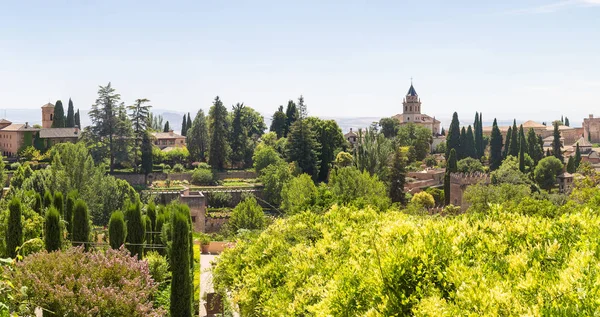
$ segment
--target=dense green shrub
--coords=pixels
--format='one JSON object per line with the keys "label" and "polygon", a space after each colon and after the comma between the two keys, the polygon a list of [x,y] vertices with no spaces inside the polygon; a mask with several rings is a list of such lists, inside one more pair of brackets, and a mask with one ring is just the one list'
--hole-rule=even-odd
{"label": "dense green shrub", "polygon": [[174,165],[171,171],[174,173],[182,173],[186,171],[185,167],[181,164],[178,163]]}
{"label": "dense green shrub", "polygon": [[231,207],[233,207],[233,199],[231,194],[226,192],[211,192],[207,194],[207,200],[208,206],[216,208]]}
{"label": "dense green shrub", "polygon": [[86,203],[81,200],[77,200],[75,204],[73,216],[72,241],[74,246],[79,246],[83,245],[85,250],[89,250],[91,246],[90,243],[90,232],[91,232],[89,216],[88,207]]}
{"label": "dense green shrub", "polygon": [[17,253],[17,248],[20,247],[23,241],[23,226],[21,217],[22,215],[22,209],[21,202],[18,198],[13,198],[9,203],[8,207],[9,211],[9,215],[7,221],[7,227],[5,239],[7,257],[14,258]]}
{"label": "dense green shrub", "polygon": [[197,185],[212,185],[214,181],[214,177],[212,171],[209,169],[199,168],[197,168],[193,171],[191,180],[192,184]]}
{"label": "dense green shrub", "polygon": [[126,239],[127,233],[127,228],[125,224],[125,219],[124,214],[120,211],[115,211],[111,216],[109,223],[109,233],[108,231],[109,239],[109,243],[112,249],[117,249],[121,248],[124,244]]}
{"label": "dense green shrub", "polygon": [[255,230],[264,228],[266,224],[266,219],[262,207],[257,202],[255,198],[251,197],[252,198],[247,198],[236,206],[231,214],[230,220],[227,224],[233,233],[237,233],[239,229]]}
{"label": "dense green shrub", "polygon": [[46,250],[49,252],[60,250],[62,245],[62,238],[63,234],[60,222],[60,215],[58,211],[55,207],[51,207],[46,214],[44,230],[44,238]]}
{"label": "dense green shrub", "polygon": [[63,216],[64,212],[64,201],[63,194],[60,192],[55,192],[54,194],[52,206],[58,211],[59,215]]}
{"label": "dense green shrub", "polygon": [[142,217],[141,208],[141,203],[138,201],[129,206],[125,215],[126,220],[127,234],[126,239],[127,245],[127,249],[134,255],[141,259],[143,252],[143,245],[145,238],[145,222]]}

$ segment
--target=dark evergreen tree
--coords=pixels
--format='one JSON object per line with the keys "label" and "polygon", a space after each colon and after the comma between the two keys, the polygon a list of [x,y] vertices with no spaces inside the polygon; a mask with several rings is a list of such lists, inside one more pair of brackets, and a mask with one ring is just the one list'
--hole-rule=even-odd
{"label": "dark evergreen tree", "polygon": [[511,129],[511,141],[509,151],[509,155],[513,156],[517,159],[519,152],[519,140],[518,129],[516,123],[516,118],[513,122],[513,125]]}
{"label": "dark evergreen tree", "polygon": [[459,152],[460,142],[460,135],[461,131],[460,128],[460,124],[457,113],[454,111],[450,126],[447,134],[446,141],[446,151],[445,156],[448,160],[451,149],[454,149]]}
{"label": "dark evergreen tree", "polygon": [[445,203],[446,205],[450,204],[450,175],[457,172],[457,157],[455,149],[451,149],[447,163],[446,170],[444,180],[444,191]]}
{"label": "dark evergreen tree", "polygon": [[51,207],[46,214],[45,218],[44,229],[44,237],[45,247],[48,252],[56,251],[61,249],[62,245],[62,232],[60,222],[60,214],[56,208]]}
{"label": "dark evergreen tree", "polygon": [[72,231],[73,227],[73,218],[75,206],[76,201],[78,196],[77,191],[71,191],[67,196],[65,207],[64,215],[63,219],[64,219],[67,232],[67,238],[71,238]]}
{"label": "dark evergreen tree", "polygon": [[[519,170],[523,173],[525,173],[525,157],[526,151],[525,142],[520,142],[520,147],[519,154],[518,159],[519,157]],[[523,139],[524,141],[524,138]]]}
{"label": "dark evergreen tree", "polygon": [[66,127],[70,128],[75,127],[75,114],[72,100],[69,98],[67,114],[66,118],[65,127]]}
{"label": "dark evergreen tree", "polygon": [[561,116],[560,123],[564,125],[564,119],[562,115]]}
{"label": "dark evergreen tree", "polygon": [[189,111],[187,115],[186,126],[186,137],[187,135],[189,130],[190,130],[192,123],[191,116],[190,118],[190,114]]}
{"label": "dark evergreen tree", "polygon": [[170,132],[171,128],[170,130],[169,120],[168,122],[167,120],[164,126],[163,132]]}
{"label": "dark evergreen tree", "polygon": [[[157,231],[156,228],[156,222],[157,218],[156,209],[156,205],[152,202],[151,202],[147,205],[146,210],[146,214],[150,220],[150,226],[146,225],[146,231],[149,232],[153,232]],[[154,243],[154,240],[151,236],[148,242],[149,243]]]}
{"label": "dark evergreen tree", "polygon": [[543,150],[539,145],[537,136],[533,128],[530,128],[527,134],[527,152],[534,162],[534,165],[537,165],[537,162],[543,158]]}
{"label": "dark evergreen tree", "polygon": [[15,258],[17,254],[17,248],[21,246],[23,242],[23,226],[21,216],[22,218],[22,209],[21,202],[18,198],[14,197],[9,201],[8,207],[9,211],[8,215],[7,228],[5,232],[6,253],[7,257],[11,258]]}
{"label": "dark evergreen tree", "polygon": [[279,106],[278,110],[273,114],[272,120],[270,128],[270,131],[275,132],[278,138],[284,137],[286,130],[286,116],[283,110],[283,106]]}
{"label": "dark evergreen tree", "polygon": [[118,249],[124,245],[126,239],[127,233],[127,227],[126,229],[124,214],[120,211],[116,211],[111,214],[109,225],[109,243],[112,249]]}
{"label": "dark evergreen tree", "polygon": [[148,132],[144,132],[141,145],[141,172],[146,175],[152,173],[153,169],[152,141],[151,140]]}
{"label": "dark evergreen tree", "polygon": [[503,138],[501,133],[497,124],[497,120],[495,118],[494,120],[490,140],[490,169],[493,171],[500,167],[502,160],[502,154]]}
{"label": "dark evergreen tree", "polygon": [[564,125],[566,126],[570,126],[570,123],[568,117],[565,117]]}
{"label": "dark evergreen tree", "polygon": [[562,150],[561,135],[559,128],[559,123],[555,121],[554,126],[553,138],[552,147],[552,154],[562,162],[564,162],[564,159],[562,154]]}
{"label": "dark evergreen tree", "polygon": [[208,150],[209,139],[208,128],[205,115],[203,110],[199,110],[190,128],[187,133],[187,146],[190,153],[190,156],[193,161],[203,162],[206,161],[206,157]]}
{"label": "dark evergreen tree", "polygon": [[187,118],[185,114],[184,113],[182,121],[181,134],[182,136],[186,136],[187,128]]}
{"label": "dark evergreen tree", "polygon": [[64,112],[64,108],[61,100],[57,100],[54,109],[54,113],[51,127],[54,128],[64,128],[65,126],[65,122],[66,120]]}
{"label": "dark evergreen tree", "polygon": [[581,157],[581,154],[578,142],[576,145],[576,149],[574,159],[574,165],[576,171],[579,167],[582,159]]}
{"label": "dark evergreen tree", "polygon": [[231,163],[233,166],[240,167],[244,162],[247,150],[248,137],[247,133],[244,128],[242,120],[244,107],[243,103],[238,103],[232,107],[232,113],[233,117],[231,127],[231,131],[229,139],[230,140],[231,156]]}
{"label": "dark evergreen tree", "polygon": [[335,120],[322,120],[315,117],[311,117],[305,120],[305,123],[309,125],[314,134],[318,144],[319,149],[318,153],[319,169],[317,181],[324,182],[328,179],[330,169],[332,168],[336,153],[345,143],[344,137],[342,132]]}
{"label": "dark evergreen tree", "polygon": [[512,136],[512,128],[509,126],[506,137],[506,141],[504,145],[503,152],[503,159],[504,159],[510,155],[510,145],[512,142],[511,138]]}
{"label": "dark evergreen tree", "polygon": [[134,104],[129,106],[128,108],[131,112],[129,116],[132,124],[134,137],[134,145],[133,149],[134,163],[134,172],[138,172],[138,158],[140,154],[141,150],[140,145],[143,141],[144,137],[147,137],[147,131],[149,126],[149,122],[148,118],[150,113],[151,106],[146,104],[151,100],[145,99],[137,99]]}
{"label": "dark evergreen tree", "polygon": [[141,207],[141,203],[138,201],[135,203],[130,204],[125,215],[126,219],[127,231],[127,235],[126,239],[127,245],[127,249],[131,252],[132,256],[137,256],[141,260],[143,253],[143,245],[145,238],[145,223],[142,218]]}
{"label": "dark evergreen tree", "polygon": [[[92,124],[90,131],[94,141],[103,145],[98,147],[102,153],[106,152],[103,147],[108,147],[110,173],[114,171],[116,149],[115,148],[115,142],[120,140],[124,142],[128,141],[128,136],[119,134],[119,125],[123,125],[119,116],[119,111],[122,107],[120,100],[120,94],[117,94],[109,81],[106,87],[100,86],[98,92],[98,97],[93,105],[89,114]],[[96,159],[101,161],[105,157],[101,157]],[[131,129],[131,123],[127,126]]]}
{"label": "dark evergreen tree", "polygon": [[53,201],[53,199],[52,195],[50,191],[46,191],[44,194],[44,198],[43,203],[44,208],[48,208],[52,205]]}
{"label": "dark evergreen tree", "polygon": [[225,168],[227,161],[229,150],[229,145],[227,141],[227,137],[229,129],[228,115],[226,107],[222,103],[217,95],[209,112],[209,127],[210,135],[209,158],[209,164],[214,168],[221,170]]}
{"label": "dark evergreen tree", "polygon": [[298,102],[298,119],[294,122],[288,135],[287,152],[289,161],[295,162],[302,172],[311,176],[316,179],[318,171],[318,156],[319,146],[314,133],[310,127],[305,121],[306,117],[306,107],[304,104],[303,97],[300,95]]}
{"label": "dark evergreen tree", "polygon": [[475,120],[473,128],[474,128],[474,136],[476,155],[475,159],[476,158],[478,159],[483,156],[483,137],[482,130],[480,131],[481,126],[480,117],[477,111],[475,115]]}
{"label": "dark evergreen tree", "polygon": [[64,200],[63,195],[61,192],[57,191],[54,194],[53,202],[53,206],[54,206],[61,216],[63,216],[64,212]]}
{"label": "dark evergreen tree", "polygon": [[478,154],[478,150],[477,146],[475,142],[473,131],[470,125],[469,125],[466,133],[465,140],[466,144],[464,148],[465,152],[463,153],[464,157],[469,157],[477,159],[479,159]]}
{"label": "dark evergreen tree", "polygon": [[482,114],[480,111],[479,116],[479,128],[478,126],[479,131],[478,132],[480,140],[481,138],[481,143],[479,149],[479,153],[478,151],[479,158],[483,157],[485,153],[485,149],[487,145],[488,139],[484,138],[483,131],[483,127]]}
{"label": "dark evergreen tree", "polygon": [[81,129],[82,128],[80,118],[80,114],[79,109],[78,109],[75,114],[74,121],[75,119],[75,126]]}
{"label": "dark evergreen tree", "polygon": [[89,213],[87,204],[82,200],[77,200],[75,204],[73,218],[72,240],[73,246],[79,246],[83,245],[86,251],[90,249],[90,234],[91,230],[90,225]]}
{"label": "dark evergreen tree", "polygon": [[299,117],[299,115],[297,107],[293,100],[289,100],[287,106],[285,116],[286,114],[286,120],[285,131],[284,135],[286,138],[288,134],[291,130],[291,128],[293,124]]}
{"label": "dark evergreen tree", "polygon": [[441,128],[441,133],[440,134],[444,136],[446,135],[446,131],[445,133],[444,127]]}
{"label": "dark evergreen tree", "polygon": [[145,237],[144,239],[144,243],[145,247],[144,254],[148,252],[152,246],[152,235],[153,237],[151,219],[146,215],[144,215],[143,218],[144,225],[146,229]]}
{"label": "dark evergreen tree", "polygon": [[571,156],[570,158],[569,156],[568,162],[566,167],[566,171],[569,173],[574,173],[576,172],[575,161],[573,156]]}
{"label": "dark evergreen tree", "polygon": [[40,193],[35,193],[34,200],[33,210],[37,213],[41,215],[43,211],[43,207],[42,196],[41,197]]}
{"label": "dark evergreen tree", "polygon": [[172,243],[170,259],[172,275],[170,303],[170,312],[171,316],[192,317],[192,283],[190,271],[190,265],[189,244],[190,227],[188,221],[189,215],[185,215],[183,212],[177,211],[172,216],[171,226],[172,238]]}
{"label": "dark evergreen tree", "polygon": [[397,203],[404,205],[406,204],[406,196],[404,192],[405,181],[406,175],[406,165],[405,158],[400,148],[398,148],[395,152],[392,164],[390,179],[389,195],[392,202]]}
{"label": "dark evergreen tree", "polygon": [[471,144],[467,139],[467,134],[464,125],[461,129],[460,136],[460,145],[458,149],[456,149],[457,155],[457,160],[460,160],[468,156],[469,150],[466,148]]}
{"label": "dark evergreen tree", "polygon": [[546,150],[546,157],[551,156],[552,156],[552,154],[549,148]]}

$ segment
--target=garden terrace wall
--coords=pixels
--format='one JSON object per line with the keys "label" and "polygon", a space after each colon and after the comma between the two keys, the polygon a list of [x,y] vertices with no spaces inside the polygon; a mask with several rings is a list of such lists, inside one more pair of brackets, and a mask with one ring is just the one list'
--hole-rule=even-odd
{"label": "garden terrace wall", "polygon": [[[154,181],[162,181],[166,180],[177,181],[182,181],[186,180],[190,183],[193,172],[177,173],[172,173],[156,172],[154,173],[150,173],[147,178],[144,174],[123,173],[111,173],[112,176],[126,181],[132,185],[146,185],[146,180],[149,184]],[[223,180],[228,178],[251,179],[257,178],[256,172],[250,171],[239,171],[235,170],[233,171],[215,172],[213,177],[217,180]]]}
{"label": "garden terrace wall", "polygon": [[220,180],[226,179],[228,178],[249,179],[253,179],[257,178],[257,174],[253,171],[235,170],[229,170],[231,171],[215,172],[214,175],[215,179]]}
{"label": "garden terrace wall", "polygon": [[208,198],[212,193],[219,192],[223,192],[228,193],[232,196],[231,205],[235,206],[241,202],[244,195],[244,193],[249,194],[253,194],[257,199],[259,203],[262,207],[270,207],[265,205],[263,201],[263,188],[241,189],[225,189],[221,187],[221,188],[213,190],[206,190],[206,187],[199,190]]}

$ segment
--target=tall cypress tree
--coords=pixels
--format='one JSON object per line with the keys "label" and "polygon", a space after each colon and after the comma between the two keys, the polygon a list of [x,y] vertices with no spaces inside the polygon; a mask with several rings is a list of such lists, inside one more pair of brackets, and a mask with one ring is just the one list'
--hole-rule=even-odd
{"label": "tall cypress tree", "polygon": [[127,233],[127,229],[125,223],[124,213],[120,211],[116,211],[112,213],[109,223],[109,243],[112,249],[118,249],[124,245],[126,239]]}
{"label": "tall cypress tree", "polygon": [[398,148],[395,152],[392,165],[390,179],[389,195],[393,203],[399,203],[403,205],[407,204],[406,203],[406,196],[404,192],[405,181],[406,173],[406,166],[405,159],[400,148]]}
{"label": "tall cypress tree", "polygon": [[519,151],[519,139],[517,127],[516,122],[516,118],[513,122],[513,125],[511,131],[511,141],[509,151],[509,155],[516,157],[518,157]]}
{"label": "tall cypress tree", "polygon": [[460,145],[458,149],[456,149],[457,155],[457,160],[460,160],[468,156],[469,155],[467,155],[469,151],[466,147],[470,144],[467,139],[467,136],[465,127],[464,126],[461,128],[459,140],[460,140]]}
{"label": "tall cypress tree", "polygon": [[566,167],[566,171],[569,173],[574,173],[576,172],[575,161],[573,156],[571,156],[570,158],[569,156],[568,162]]}
{"label": "tall cypress tree", "polygon": [[91,230],[90,226],[88,206],[86,204],[83,200],[77,200],[75,204],[73,218],[73,230],[72,234],[73,246],[79,246],[83,245],[86,251],[90,249],[90,234]]}
{"label": "tall cypress tree", "polygon": [[15,258],[17,254],[17,248],[21,246],[23,242],[23,227],[21,217],[22,213],[22,209],[21,202],[17,197],[13,197],[9,203],[8,207],[9,211],[7,227],[5,240],[6,242],[6,255],[10,258]]}
{"label": "tall cypress tree", "polygon": [[466,151],[467,152],[463,153],[464,157],[469,157],[473,158],[478,159],[478,152],[474,137],[473,131],[470,125],[469,125],[467,129],[465,139],[466,143],[465,148]]}
{"label": "tall cypress tree", "polygon": [[483,151],[483,135],[479,133],[482,132],[481,127],[480,117],[477,111],[475,115],[474,130],[475,147],[476,151],[476,158],[480,158],[483,154],[482,149]]}
{"label": "tall cypress tree", "polygon": [[185,114],[184,113],[183,118],[181,131],[181,135],[184,136],[186,136],[187,128],[187,121],[186,123],[187,119]]}
{"label": "tall cypress tree", "polygon": [[190,114],[189,111],[187,115],[186,128],[186,137],[187,135],[189,130],[190,130],[192,123],[191,116],[190,118]]}
{"label": "tall cypress tree", "polygon": [[231,133],[229,138],[230,142],[231,152],[231,163],[235,166],[239,166],[244,163],[245,156],[247,151],[246,146],[248,142],[248,136],[243,126],[242,118],[244,109],[243,103],[238,103],[232,107],[232,112],[233,118],[231,126]]}
{"label": "tall cypress tree", "polygon": [[447,163],[446,170],[444,178],[444,191],[445,203],[446,205],[450,204],[450,177],[451,173],[456,173],[457,171],[457,157],[455,149],[451,149]]}
{"label": "tall cypress tree", "polygon": [[525,172],[525,155],[527,152],[528,147],[527,140],[525,136],[523,125],[520,125],[519,130],[519,165],[521,172]]}
{"label": "tall cypress tree", "polygon": [[454,149],[459,152],[460,142],[460,124],[457,113],[454,111],[452,118],[451,124],[447,133],[446,142],[446,151],[445,156],[448,160],[451,149]]}
{"label": "tall cypress tree", "polygon": [[221,101],[217,95],[209,112],[209,127],[210,135],[209,158],[209,163],[214,169],[223,170],[226,166],[229,149],[229,146],[227,140],[227,136],[229,128],[228,117],[228,113],[226,108]]}
{"label": "tall cypress tree", "polygon": [[152,173],[153,169],[152,143],[148,132],[145,132],[142,137],[141,152],[141,172],[145,175]]}
{"label": "tall cypress tree", "polygon": [[50,191],[45,191],[44,196],[43,205],[45,208],[49,208],[52,205],[53,201],[52,195]]}
{"label": "tall cypress tree", "polygon": [[76,200],[77,198],[77,193],[76,191],[72,191],[67,195],[66,206],[65,204],[64,218],[63,216],[65,223],[67,232],[67,236],[70,238],[72,233],[73,227],[73,218]]}
{"label": "tall cypress tree", "polygon": [[44,239],[46,250],[49,252],[60,250],[62,246],[62,232],[60,224],[60,215],[58,211],[55,207],[51,207],[46,214],[44,226]]}
{"label": "tall cypress tree", "polygon": [[80,114],[79,109],[78,109],[75,114],[74,120],[75,122],[75,126],[81,129],[82,128],[80,118]]}
{"label": "tall cypress tree", "polygon": [[152,223],[150,218],[146,215],[144,215],[143,218],[144,225],[146,229],[146,231],[144,241],[145,247],[144,254],[145,254],[150,250],[149,247],[153,244],[152,241],[152,234],[153,236],[152,229]]}
{"label": "tall cypress tree", "polygon": [[59,213],[62,216],[64,213],[64,202],[63,195],[61,192],[57,191],[54,194],[53,205]]}
{"label": "tall cypress tree", "polygon": [[564,125],[566,126],[570,126],[570,123],[568,117],[565,117]]}
{"label": "tall cypress tree", "polygon": [[562,144],[560,140],[561,138],[561,134],[559,128],[559,123],[555,121],[554,126],[553,138],[552,147],[552,155],[559,159],[562,163],[564,160],[562,153]]}
{"label": "tall cypress tree", "polygon": [[298,119],[299,115],[296,105],[293,100],[289,100],[287,106],[285,114],[286,116],[286,121],[284,134],[285,138],[291,130],[291,128],[294,122]]}
{"label": "tall cypress tree", "polygon": [[578,142],[576,145],[576,148],[574,160],[574,165],[576,171],[579,167],[581,162],[581,154]]}
{"label": "tall cypress tree", "polygon": [[[147,232],[151,232],[156,231],[156,221],[157,217],[156,210],[156,205],[152,202],[151,202],[147,205],[146,210],[146,214],[150,220],[150,226],[147,225],[146,228]],[[154,244],[154,240],[152,237],[150,241],[150,242]]]}
{"label": "tall cypress tree", "polygon": [[480,111],[479,116],[479,130],[478,132],[481,142],[478,154],[479,154],[479,158],[480,157],[484,156],[486,144],[485,145],[485,140],[483,136],[483,127],[482,114]]}
{"label": "tall cypress tree", "polygon": [[490,168],[492,171],[497,169],[501,165],[502,161],[502,152],[503,140],[502,135],[497,124],[497,120],[495,118],[494,120],[490,140]]}
{"label": "tall cypress tree", "polygon": [[63,105],[61,100],[57,100],[54,109],[54,114],[52,122],[51,128],[64,128],[66,119],[65,117]]}
{"label": "tall cypress tree", "polygon": [[270,131],[275,132],[277,136],[277,138],[281,138],[285,135],[286,127],[286,116],[283,110],[283,106],[279,106],[278,110],[273,114],[272,120],[270,128]]}
{"label": "tall cypress tree", "polygon": [[71,128],[75,126],[75,116],[73,104],[71,98],[69,98],[67,114],[66,118],[65,127],[67,127]]}
{"label": "tall cypress tree", "polygon": [[165,125],[164,126],[163,132],[170,132],[170,128],[169,121],[166,121]]}
{"label": "tall cypress tree", "polygon": [[178,210],[174,212],[171,223],[172,233],[172,245],[170,257],[171,261],[172,279],[171,285],[170,308],[171,316],[192,317],[192,291],[192,283],[190,269],[189,243],[190,227],[187,219],[189,216]]}
{"label": "tall cypress tree", "polygon": [[41,215],[43,211],[43,205],[42,198],[40,194],[41,193],[35,193],[34,197],[34,201],[33,210],[37,213]]}
{"label": "tall cypress tree", "polygon": [[504,145],[503,152],[503,159],[504,159],[510,155],[510,148],[512,141],[512,128],[509,126],[506,137],[506,141]]}
{"label": "tall cypress tree", "polygon": [[127,249],[131,252],[132,256],[136,256],[141,260],[143,253],[143,245],[145,238],[145,223],[142,218],[141,208],[141,204],[138,200],[136,203],[132,203],[127,210],[126,214],[127,234],[126,240],[127,244]]}
{"label": "tall cypress tree", "polygon": [[539,148],[537,140],[537,136],[533,128],[528,129],[527,138],[527,152],[534,162],[534,166],[538,164],[536,163],[543,158],[543,152],[544,151]]}

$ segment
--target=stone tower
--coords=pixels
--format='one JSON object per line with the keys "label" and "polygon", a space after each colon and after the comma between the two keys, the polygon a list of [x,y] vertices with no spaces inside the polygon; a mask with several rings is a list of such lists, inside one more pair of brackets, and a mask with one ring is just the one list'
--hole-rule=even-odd
{"label": "stone tower", "polygon": [[411,82],[411,85],[407,94],[403,101],[403,122],[406,123],[415,122],[419,122],[423,119],[421,116],[421,102]]}
{"label": "stone tower", "polygon": [[54,117],[54,105],[50,103],[46,104],[47,105],[42,106],[42,127],[45,128],[51,128]]}

